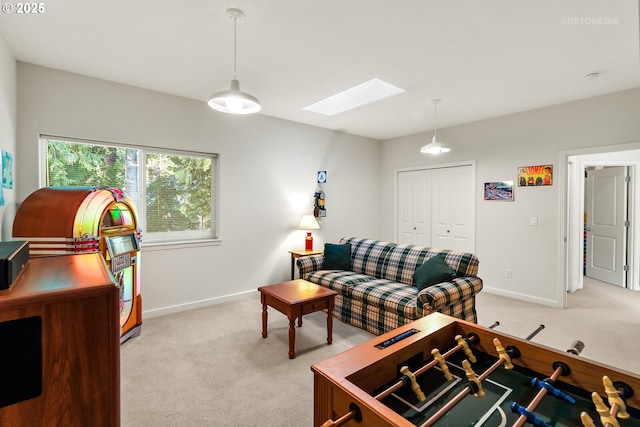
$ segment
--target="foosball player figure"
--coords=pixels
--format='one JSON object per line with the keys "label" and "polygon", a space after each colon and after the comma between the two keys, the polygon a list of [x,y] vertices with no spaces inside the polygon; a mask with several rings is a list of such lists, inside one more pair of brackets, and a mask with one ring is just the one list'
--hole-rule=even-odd
{"label": "foosball player figure", "polygon": [[614,415],[610,414],[609,409],[604,403],[602,399],[598,393],[594,392],[592,394],[592,400],[595,406],[596,410],[600,416],[600,419],[603,425],[608,425],[612,427],[618,427],[620,426],[618,421]]}
{"label": "foosball player figure", "polygon": [[[597,392],[593,392],[591,396],[595,407],[600,417],[600,420],[605,427],[619,427],[620,425],[617,418],[624,419],[631,418],[626,408],[625,398],[630,397],[634,391],[623,384],[617,389],[606,374],[603,378],[603,384],[610,408],[606,406],[602,398]],[[594,425],[593,421],[587,413],[583,412],[580,419],[585,427],[590,427]]]}
{"label": "foosball player figure", "polygon": [[445,376],[445,377],[449,382],[453,377],[451,374],[443,356],[442,356],[437,348],[435,348],[430,352],[433,356],[438,362],[441,370]]}
{"label": "foosball player figure", "polygon": [[504,363],[505,369],[511,370],[514,367],[511,361],[511,357],[510,357],[498,338],[494,338],[493,341],[495,347],[499,355],[499,358],[504,360]]}
{"label": "foosball player figure", "polygon": [[475,356],[472,351],[471,351],[467,342],[461,335],[456,335],[455,339],[459,345],[463,350],[465,354],[468,358],[471,363],[476,363],[477,361],[476,357]]}
{"label": "foosball player figure", "polygon": [[627,411],[625,402],[621,396],[619,391],[615,388],[612,382],[609,377],[605,375],[603,378],[603,385],[608,398],[608,402],[611,408],[611,412],[616,412],[616,405],[617,407],[617,412],[616,417],[623,419],[631,418]]}
{"label": "foosball player figure", "polygon": [[593,421],[593,420],[588,414],[588,413],[583,411],[580,415],[581,422],[582,422],[584,427],[596,427],[596,426]]}
{"label": "foosball player figure", "polygon": [[462,361],[463,370],[464,369],[469,382],[475,384],[474,389],[474,396],[478,397],[482,397],[486,394],[483,390],[481,382],[476,374],[472,369],[468,360],[466,359]]}
{"label": "foosball player figure", "polygon": [[404,375],[410,380],[411,384],[411,388],[414,393],[420,402],[427,400],[419,385],[416,380],[415,375],[411,372],[407,366],[402,366],[399,371]]}

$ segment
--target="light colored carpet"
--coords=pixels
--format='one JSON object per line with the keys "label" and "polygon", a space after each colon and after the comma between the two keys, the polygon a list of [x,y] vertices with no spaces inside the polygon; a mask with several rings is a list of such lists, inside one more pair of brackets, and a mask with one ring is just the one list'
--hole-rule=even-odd
{"label": "light colored carpet", "polygon": [[311,365],[374,337],[374,335],[333,319],[333,344],[327,346],[326,313],[319,312],[304,316],[302,328],[296,328],[296,359],[288,359],[288,319],[280,313],[269,308],[268,338],[261,337],[261,305],[258,292],[236,301],[144,321],[141,335],[124,343],[121,352],[122,427],[159,426],[203,427],[211,426],[311,426],[313,422],[313,375],[310,369]]}
{"label": "light colored carpet", "polygon": [[[368,333],[334,319],[333,345],[326,345],[326,313],[315,313],[305,316],[303,326],[296,331],[296,359],[288,359],[288,319],[283,315],[269,308],[269,338],[261,338],[261,306],[257,292],[234,301],[196,310],[144,320],[141,335],[124,343],[121,350],[122,427],[158,426],[168,427],[241,426],[311,426],[313,422],[313,376],[310,365],[375,337]],[[584,290],[569,295],[569,309],[561,310],[518,301],[481,292],[478,297],[479,324],[489,326],[497,319],[501,324],[495,330],[522,338],[526,337],[542,323],[546,326],[532,341],[564,351],[578,338],[587,345],[581,356],[640,374],[640,342],[637,338],[639,325],[640,294],[608,285],[589,282]]]}
{"label": "light colored carpet", "polygon": [[487,327],[497,320],[501,323],[495,330],[524,339],[542,323],[546,328],[530,340],[545,346],[564,351],[576,340],[584,341],[585,347],[580,356],[592,360],[640,375],[640,341],[638,337],[640,333],[640,292],[633,291],[590,279],[585,277],[585,288],[577,292],[568,294],[568,308],[563,310],[515,300],[482,292],[477,297],[478,323]]}

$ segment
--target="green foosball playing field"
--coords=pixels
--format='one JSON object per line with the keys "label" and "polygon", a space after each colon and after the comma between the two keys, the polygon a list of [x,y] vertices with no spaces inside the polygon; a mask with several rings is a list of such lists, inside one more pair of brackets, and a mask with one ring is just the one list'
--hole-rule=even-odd
{"label": "green foosball playing field", "polygon": [[640,376],[579,356],[584,344],[578,339],[564,352],[535,343],[530,340],[544,325],[523,339],[439,313],[433,313],[314,365],[314,427],[348,427],[371,426],[406,427],[526,426],[552,427],[640,427]]}
{"label": "green foosball playing field", "polygon": [[[481,388],[484,395],[480,397],[475,396],[473,390],[431,424],[427,422],[444,406],[464,390],[469,382],[468,376],[462,365],[465,355],[459,352],[447,359],[446,364],[452,378],[448,381],[442,368],[436,365],[415,379],[424,395],[424,400],[420,401],[411,387],[404,387],[383,399],[383,403],[417,426],[429,425],[458,427],[467,426],[512,426],[523,413],[514,411],[526,409],[543,387],[548,390],[545,397],[540,400],[534,411],[529,411],[529,419],[525,420],[528,425],[563,427],[585,426],[581,420],[581,413],[586,412],[595,421],[593,425],[601,425],[599,415],[590,396],[585,395],[584,391],[558,381],[544,381],[547,377],[517,366],[510,370],[501,365],[482,381]],[[499,362],[499,358],[483,353],[476,354],[477,362],[471,364],[472,370],[479,376]],[[635,413],[636,418],[618,419],[619,426],[640,426],[640,420]],[[552,375],[552,366],[548,375]]]}

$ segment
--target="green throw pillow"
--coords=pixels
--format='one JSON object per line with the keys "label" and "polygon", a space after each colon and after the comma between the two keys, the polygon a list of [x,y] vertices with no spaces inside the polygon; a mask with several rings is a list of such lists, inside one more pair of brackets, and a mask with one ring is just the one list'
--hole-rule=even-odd
{"label": "green throw pillow", "polygon": [[324,252],[322,266],[322,270],[350,270],[351,246],[350,244],[337,244],[325,243],[324,248]]}
{"label": "green throw pillow", "polygon": [[429,286],[449,280],[455,277],[455,273],[448,265],[445,260],[445,254],[439,254],[429,259],[416,269],[413,276],[414,280],[414,284],[418,289],[420,291]]}

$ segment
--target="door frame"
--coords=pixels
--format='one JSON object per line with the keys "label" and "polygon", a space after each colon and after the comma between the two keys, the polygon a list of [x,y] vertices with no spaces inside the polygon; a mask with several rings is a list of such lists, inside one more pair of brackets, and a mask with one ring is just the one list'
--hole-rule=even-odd
{"label": "door frame", "polygon": [[640,198],[640,160],[628,160],[634,156],[640,159],[640,142],[628,144],[564,151],[560,152],[558,183],[561,189],[559,193],[559,219],[560,229],[558,245],[563,258],[558,270],[558,300],[563,308],[567,308],[567,292],[573,292],[583,287],[582,261],[583,257],[583,215],[585,183],[584,178],[584,171],[587,166],[631,166],[632,174],[629,217],[632,221],[629,230],[629,243],[627,257],[629,264],[627,287],[640,292],[640,249],[640,233],[636,232],[637,225],[640,225],[640,208],[636,206]]}
{"label": "door frame", "polygon": [[[405,172],[425,170],[444,169],[449,168],[464,167],[468,166],[471,167],[471,173],[473,188],[476,188],[476,160],[468,160],[470,161],[465,161],[449,163],[416,166],[412,167],[395,169],[394,172],[394,241],[398,241],[398,212],[399,208],[398,203],[398,181],[399,173]],[[474,247],[472,253],[475,253],[476,241],[475,231],[476,215],[476,201],[475,192],[473,192],[473,202],[471,206],[473,210],[471,218],[473,218],[474,226]]]}

